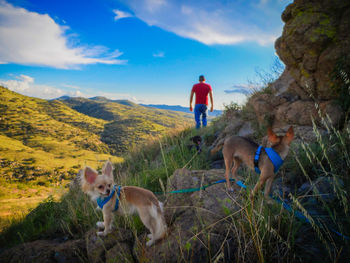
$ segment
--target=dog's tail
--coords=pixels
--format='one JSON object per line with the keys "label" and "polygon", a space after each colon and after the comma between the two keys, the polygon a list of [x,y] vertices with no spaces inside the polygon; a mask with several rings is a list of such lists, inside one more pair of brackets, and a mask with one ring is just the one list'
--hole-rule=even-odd
{"label": "dog's tail", "polygon": [[224,144],[225,138],[221,139],[211,151],[210,150],[211,155],[215,154],[217,152],[222,148]]}

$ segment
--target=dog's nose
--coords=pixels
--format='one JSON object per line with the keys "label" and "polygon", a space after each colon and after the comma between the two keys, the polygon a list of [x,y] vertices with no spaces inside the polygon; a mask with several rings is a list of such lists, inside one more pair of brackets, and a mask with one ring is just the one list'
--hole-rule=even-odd
{"label": "dog's nose", "polygon": [[110,190],[108,189],[106,190],[107,194],[110,194]]}

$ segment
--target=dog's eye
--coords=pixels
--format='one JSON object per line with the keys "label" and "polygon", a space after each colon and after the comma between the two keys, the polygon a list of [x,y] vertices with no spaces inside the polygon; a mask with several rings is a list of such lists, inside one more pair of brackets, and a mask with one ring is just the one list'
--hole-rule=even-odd
{"label": "dog's eye", "polygon": [[101,185],[97,187],[99,188],[97,189],[102,189],[103,187],[103,185]]}
{"label": "dog's eye", "polygon": [[111,187],[111,184],[108,184],[108,187]]}

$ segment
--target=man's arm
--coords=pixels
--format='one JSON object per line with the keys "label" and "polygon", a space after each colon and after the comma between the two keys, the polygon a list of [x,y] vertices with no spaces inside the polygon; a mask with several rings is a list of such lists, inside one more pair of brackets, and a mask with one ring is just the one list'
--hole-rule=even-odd
{"label": "man's arm", "polygon": [[213,112],[213,92],[211,91],[210,90],[209,95],[211,103],[211,107],[210,112]]}
{"label": "man's arm", "polygon": [[193,111],[192,105],[193,95],[194,97],[194,92],[192,89],[190,97],[190,111]]}

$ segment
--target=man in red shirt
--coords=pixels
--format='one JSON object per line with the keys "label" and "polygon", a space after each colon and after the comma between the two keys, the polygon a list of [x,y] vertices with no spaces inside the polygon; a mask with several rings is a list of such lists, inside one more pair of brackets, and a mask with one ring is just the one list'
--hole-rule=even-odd
{"label": "man in red shirt", "polygon": [[199,129],[201,125],[200,118],[201,114],[202,116],[202,123],[203,127],[207,127],[207,116],[208,98],[208,94],[209,94],[211,105],[210,111],[212,112],[213,110],[213,98],[212,89],[210,85],[206,83],[205,82],[205,78],[203,75],[199,76],[199,83],[195,84],[192,89],[190,97],[190,111],[193,111],[192,105],[193,95],[196,94],[194,113],[195,114],[196,128]]}

